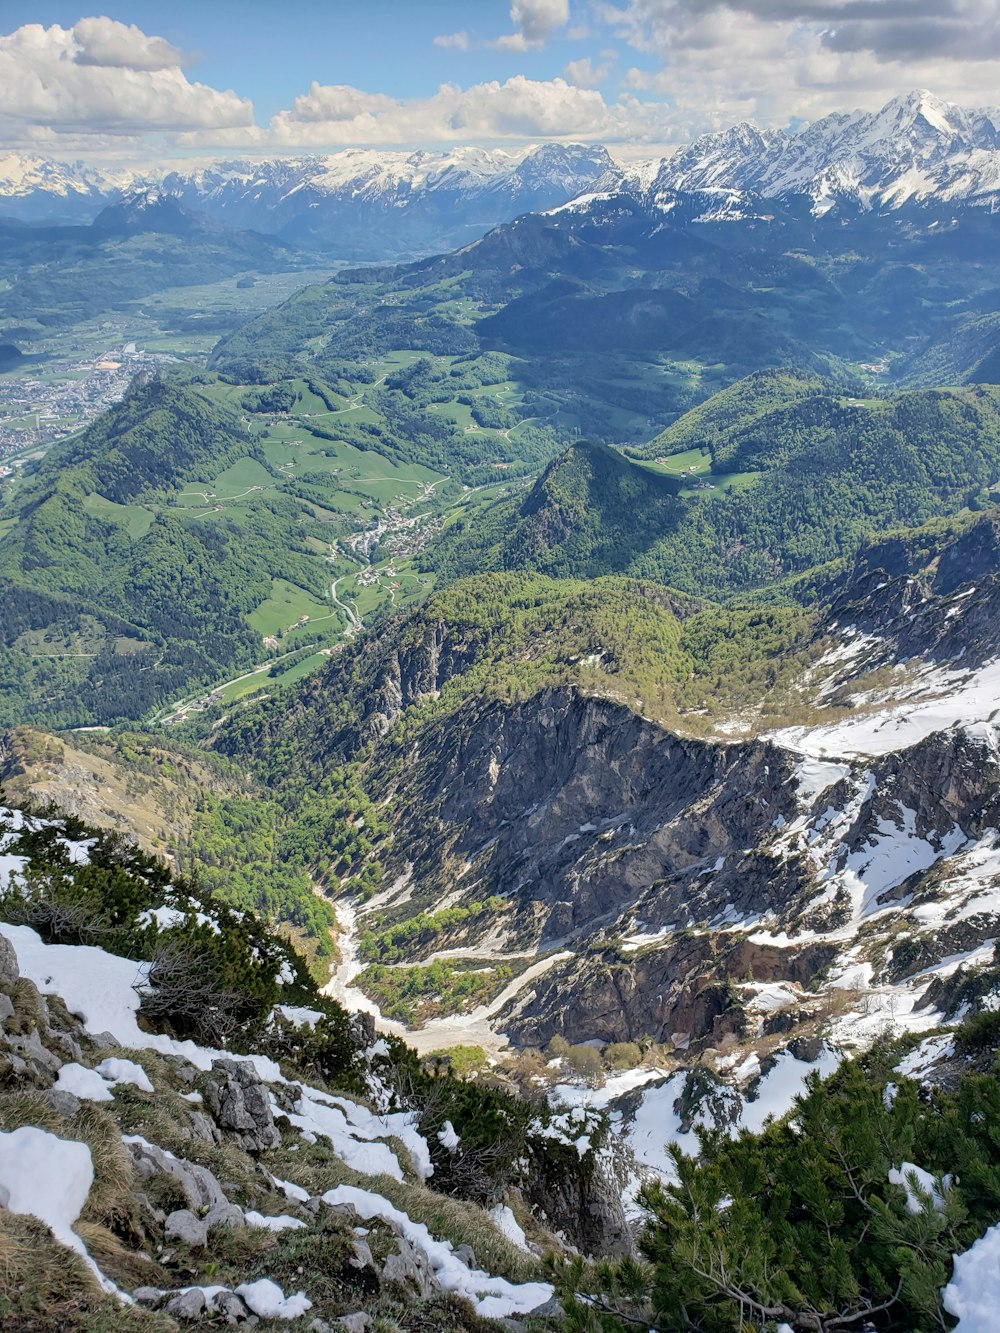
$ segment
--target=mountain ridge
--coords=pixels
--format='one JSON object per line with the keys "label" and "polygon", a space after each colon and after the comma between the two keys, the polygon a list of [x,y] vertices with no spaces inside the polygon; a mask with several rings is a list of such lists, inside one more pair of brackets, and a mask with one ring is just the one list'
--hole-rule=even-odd
{"label": "mountain ridge", "polygon": [[66,163],[14,152],[0,157],[0,205],[11,215],[29,218],[94,216],[100,206],[155,187],[175,194],[185,206],[241,227],[277,236],[291,244],[326,244],[334,231],[346,257],[385,258],[388,254],[449,249],[523,213],[567,206],[585,207],[590,197],[629,196],[650,208],[669,209],[678,195],[700,192],[781,199],[803,194],[817,216],[844,208],[897,210],[907,204],[966,204],[994,211],[1000,206],[1000,110],[961,107],[920,89],[899,95],[878,110],[834,112],[793,133],[743,122],[698,138],[669,157],[622,164],[602,145],[547,143],[516,149],[461,146],[450,149],[406,151],[356,148],[283,157],[217,159],[189,167],[173,164],[158,170]]}

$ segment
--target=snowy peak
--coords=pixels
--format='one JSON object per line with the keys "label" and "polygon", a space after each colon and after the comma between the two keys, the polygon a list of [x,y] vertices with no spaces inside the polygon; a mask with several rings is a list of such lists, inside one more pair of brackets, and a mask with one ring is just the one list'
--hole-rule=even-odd
{"label": "snowy peak", "polygon": [[895,208],[910,200],[985,203],[996,199],[1000,167],[1000,117],[983,110],[967,110],[920,90],[895,98],[877,112],[834,113],[792,135],[741,125],[723,133],[705,136],[661,166],[656,182],[681,191],[711,186],[751,190],[770,198],[803,193],[812,197],[816,213],[824,213],[837,205]]}
{"label": "snowy peak", "polygon": [[[910,202],[1000,206],[1000,113],[964,108],[938,98],[924,89],[896,97],[877,112],[833,113],[792,135],[780,130],[762,130],[746,122],[701,137],[686,148],[659,162],[635,163],[602,181],[594,190],[624,193],[650,210],[669,211],[679,195],[708,191],[732,191],[771,199],[806,195],[817,215],[838,207],[891,210]],[[744,207],[730,211],[731,218],[741,220],[748,212]]]}
{"label": "snowy peak", "polygon": [[34,197],[51,200],[79,201],[111,195],[126,187],[130,178],[128,172],[117,172],[86,165],[81,162],[62,163],[31,155],[8,152],[0,154],[0,201],[29,200]]}

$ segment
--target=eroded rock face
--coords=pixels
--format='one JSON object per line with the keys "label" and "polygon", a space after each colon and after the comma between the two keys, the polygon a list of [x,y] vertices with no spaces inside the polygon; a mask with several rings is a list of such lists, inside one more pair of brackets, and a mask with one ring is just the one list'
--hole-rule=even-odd
{"label": "eroded rock face", "polygon": [[[898,912],[904,933],[920,937],[920,952],[889,962],[894,978],[998,935],[1000,914],[965,912],[958,933],[945,916],[930,933],[906,909],[948,897],[948,858],[1000,826],[1000,755],[986,738],[960,729],[934,734],[906,750],[829,764],[829,787],[801,792],[799,755],[767,738],[731,743],[679,738],[618,704],[568,688],[546,690],[520,703],[478,702],[427,723],[417,735],[406,766],[386,767],[380,775],[393,796],[395,855],[390,850],[387,879],[407,874],[421,899],[458,905],[496,895],[506,900],[498,935],[509,950],[560,948],[578,956],[537,977],[496,1013],[496,1024],[519,1044],[543,1044],[557,1033],[572,1041],[683,1038],[706,1045],[724,1045],[746,1034],[745,1015],[730,988],[751,981],[811,988],[835,961],[837,947],[879,911]],[[475,950],[497,923],[482,914],[445,943]],[[781,947],[753,942],[762,932],[788,941]],[[622,937],[656,941],[661,941],[620,948]]]}
{"label": "eroded rock face", "polygon": [[535,1157],[523,1193],[532,1208],[540,1213],[576,1247],[589,1254],[620,1255],[632,1253],[635,1248],[635,1235],[625,1216],[622,1198],[622,1180],[617,1176],[615,1155],[610,1144],[604,1146],[580,1159],[575,1148],[571,1148],[564,1154],[551,1154]]}
{"label": "eroded rock face", "polygon": [[836,952],[832,945],[812,944],[789,948],[754,944],[745,939],[721,933],[674,937],[665,947],[629,955],[613,952],[571,960],[538,978],[528,996],[513,1000],[500,1018],[517,1044],[543,1047],[557,1034],[572,1042],[594,1039],[610,1042],[650,1037],[661,1042],[680,1039],[700,1045],[725,1046],[727,1036],[740,1039],[747,1034],[747,1017],[730,983],[753,980],[765,982],[786,981],[807,985],[830,961]]}
{"label": "eroded rock face", "polygon": [[[423,735],[418,759],[397,785],[403,829],[397,841],[414,865],[414,877],[426,883],[452,875],[456,862],[471,862],[479,889],[512,897],[537,926],[541,946],[589,933],[641,900],[647,921],[680,926],[715,913],[727,901],[738,910],[762,911],[785,899],[793,887],[774,865],[755,875],[748,857],[777,820],[794,817],[791,756],[770,743],[723,745],[679,738],[610,701],[586,697],[572,689],[552,689],[514,706],[493,704],[465,709]],[[703,877],[715,869],[710,893]]]}
{"label": "eroded rock face", "polygon": [[231,1060],[215,1060],[212,1065],[213,1077],[204,1090],[205,1103],[221,1129],[232,1135],[243,1149],[253,1153],[263,1152],[280,1145],[280,1133],[274,1123],[266,1088],[250,1064]]}

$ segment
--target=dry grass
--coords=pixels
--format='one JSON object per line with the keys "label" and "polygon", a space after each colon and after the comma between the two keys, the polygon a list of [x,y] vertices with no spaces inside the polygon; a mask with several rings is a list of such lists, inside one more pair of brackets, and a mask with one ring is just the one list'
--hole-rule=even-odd
{"label": "dry grass", "polygon": [[94,1182],[82,1215],[84,1220],[114,1227],[116,1231],[138,1232],[135,1197],[135,1173],[132,1161],[121,1140],[121,1131],[113,1116],[100,1105],[84,1103],[73,1121],[66,1123],[71,1134],[86,1143],[90,1149],[94,1167]]}
{"label": "dry grass", "polygon": [[140,1251],[129,1247],[105,1226],[98,1223],[80,1220],[74,1229],[83,1241],[90,1255],[103,1273],[129,1292],[139,1286],[148,1285],[164,1287],[171,1284],[171,1277],[162,1266]]}
{"label": "dry grass", "polygon": [[[0,1326],[4,1333],[131,1333],[177,1333],[174,1321],[124,1305],[101,1291],[90,1269],[77,1254],[54,1241],[47,1229],[35,1219],[0,1211]],[[93,1241],[96,1261],[110,1255],[107,1242],[97,1235],[101,1228],[84,1224],[85,1238],[89,1246]],[[159,1269],[148,1264],[142,1275],[147,1278],[150,1267],[155,1275]]]}
{"label": "dry grass", "polygon": [[4,1330],[17,1328],[15,1318],[22,1315],[35,1317],[51,1311],[50,1329],[62,1328],[55,1311],[66,1304],[99,1297],[100,1289],[94,1276],[80,1256],[56,1242],[44,1225],[33,1218],[0,1211],[0,1325]]}

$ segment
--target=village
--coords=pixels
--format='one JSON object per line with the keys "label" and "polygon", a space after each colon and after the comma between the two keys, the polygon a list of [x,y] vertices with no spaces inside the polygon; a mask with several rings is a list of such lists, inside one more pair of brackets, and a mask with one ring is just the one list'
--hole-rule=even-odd
{"label": "village", "polygon": [[[0,375],[0,458],[35,447],[42,448],[81,429],[121,398],[136,375],[175,358],[139,350],[133,341],[107,349],[92,360],[70,364],[54,361],[38,362],[37,374],[34,366],[23,367],[17,372]],[[9,475],[11,468],[0,466],[0,476]]]}

